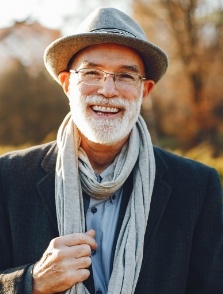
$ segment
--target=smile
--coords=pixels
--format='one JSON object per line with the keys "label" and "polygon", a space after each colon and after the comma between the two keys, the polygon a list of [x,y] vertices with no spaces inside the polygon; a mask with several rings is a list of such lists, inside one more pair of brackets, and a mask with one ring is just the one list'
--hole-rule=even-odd
{"label": "smile", "polygon": [[92,110],[97,113],[100,114],[98,113],[109,114],[114,114],[118,113],[121,109],[120,108],[112,107],[108,107],[96,105],[92,106],[91,105]]}

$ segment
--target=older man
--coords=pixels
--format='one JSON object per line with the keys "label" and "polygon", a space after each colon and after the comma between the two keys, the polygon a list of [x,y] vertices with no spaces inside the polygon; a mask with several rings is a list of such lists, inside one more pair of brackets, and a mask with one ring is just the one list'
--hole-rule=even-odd
{"label": "older man", "polygon": [[181,158],[152,146],[148,130],[140,114],[141,104],[167,69],[167,58],[165,53],[159,48],[147,41],[143,31],[131,18],[120,11],[112,8],[101,8],[90,14],[82,23],[75,34],[55,41],[46,50],[44,58],[48,71],[61,85],[69,100],[71,112],[67,115],[58,131],[57,142],[7,154],[0,159],[0,228],[1,232],[0,247],[1,256],[0,263],[0,293],[31,293],[38,294],[65,293],[160,294],[223,294],[223,230],[221,188],[218,176],[215,170],[195,162]]}

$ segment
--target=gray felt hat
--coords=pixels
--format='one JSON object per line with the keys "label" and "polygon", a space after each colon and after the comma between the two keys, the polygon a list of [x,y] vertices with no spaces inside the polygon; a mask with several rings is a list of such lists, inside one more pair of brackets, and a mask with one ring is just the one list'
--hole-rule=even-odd
{"label": "gray felt hat", "polygon": [[44,55],[44,62],[47,69],[54,79],[58,81],[58,77],[59,73],[68,69],[69,60],[79,51],[89,46],[98,44],[109,43],[114,43],[124,45],[133,48],[140,54],[145,65],[147,78],[154,80],[156,82],[163,76],[167,69],[168,63],[167,54],[158,47],[148,41],[144,32],[140,26],[129,16],[117,9],[113,8],[100,8],[95,10],[82,22],[73,35],[62,37],[51,43],[46,49]]}

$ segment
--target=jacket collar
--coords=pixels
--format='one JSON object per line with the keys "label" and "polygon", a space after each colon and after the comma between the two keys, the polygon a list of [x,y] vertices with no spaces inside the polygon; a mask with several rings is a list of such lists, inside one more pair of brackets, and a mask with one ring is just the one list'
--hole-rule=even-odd
{"label": "jacket collar", "polygon": [[53,170],[55,170],[56,164],[57,153],[58,149],[57,146],[56,141],[54,141],[51,143],[51,147],[48,151],[41,164],[42,168],[47,172],[49,172]]}

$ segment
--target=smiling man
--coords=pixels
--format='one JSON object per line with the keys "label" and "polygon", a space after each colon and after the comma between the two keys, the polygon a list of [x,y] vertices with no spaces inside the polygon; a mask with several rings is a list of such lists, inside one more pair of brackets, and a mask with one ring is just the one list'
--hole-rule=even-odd
{"label": "smiling man", "polygon": [[0,293],[39,294],[65,293],[126,294],[223,294],[223,237],[222,192],[219,178],[215,170],[196,162],[176,156],[152,145],[148,129],[140,113],[142,102],[165,73],[168,65],[166,54],[158,47],[148,41],[143,31],[134,20],[119,10],[112,8],[100,8],[91,13],[81,24],[74,34],[57,40],[48,46],[45,52],[44,59],[47,70],[62,87],[69,101],[70,111],[58,130],[57,141],[4,155],[0,159],[0,255]]}
{"label": "smiling man", "polygon": [[72,119],[78,129],[81,140],[81,146],[86,153],[94,170],[100,173],[111,164],[116,156],[127,142],[129,135],[139,116],[142,102],[152,89],[154,85],[154,81],[150,79],[145,79],[145,70],[144,65],[139,54],[131,48],[122,45],[114,44],[98,44],[86,48],[77,53],[70,67],[69,71],[64,71],[59,74],[59,80],[63,87],[69,99]]}

